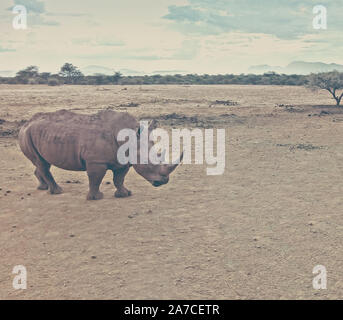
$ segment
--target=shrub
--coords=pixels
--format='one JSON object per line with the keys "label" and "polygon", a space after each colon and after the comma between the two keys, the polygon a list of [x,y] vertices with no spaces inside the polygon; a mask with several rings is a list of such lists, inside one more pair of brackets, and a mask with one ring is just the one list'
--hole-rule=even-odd
{"label": "shrub", "polygon": [[55,78],[50,78],[48,81],[48,85],[51,86],[59,86],[60,84],[59,80]]}

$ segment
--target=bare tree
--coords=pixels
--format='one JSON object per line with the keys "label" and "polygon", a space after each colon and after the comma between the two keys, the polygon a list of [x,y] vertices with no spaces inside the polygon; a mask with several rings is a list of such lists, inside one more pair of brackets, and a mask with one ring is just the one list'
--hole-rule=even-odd
{"label": "bare tree", "polygon": [[320,73],[316,74],[312,74],[308,76],[308,87],[313,90],[321,90],[319,89],[327,90],[333,97],[336,101],[337,106],[339,106],[341,101],[343,97],[343,73],[336,71],[332,71],[334,72]]}

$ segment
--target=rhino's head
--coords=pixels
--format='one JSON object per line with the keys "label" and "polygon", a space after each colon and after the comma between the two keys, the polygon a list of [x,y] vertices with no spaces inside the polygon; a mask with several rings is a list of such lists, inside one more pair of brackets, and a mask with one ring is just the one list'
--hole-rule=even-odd
{"label": "rhino's head", "polygon": [[[133,164],[135,171],[151,183],[154,187],[158,187],[168,183],[169,179],[169,175],[175,170],[183,158],[183,151],[181,154],[179,159],[176,163],[172,164],[163,164],[165,153],[164,151],[162,155],[158,153],[158,157],[161,159],[161,163],[155,164],[157,163],[151,163],[149,158],[148,164],[141,164],[140,158],[141,154],[140,145],[141,129],[139,129],[137,133],[138,139],[138,148],[137,152],[138,158],[138,164]],[[147,128],[149,135],[156,127],[156,123],[154,120],[149,126],[148,130]],[[148,150],[150,151],[154,147],[154,143],[151,141],[149,141]]]}

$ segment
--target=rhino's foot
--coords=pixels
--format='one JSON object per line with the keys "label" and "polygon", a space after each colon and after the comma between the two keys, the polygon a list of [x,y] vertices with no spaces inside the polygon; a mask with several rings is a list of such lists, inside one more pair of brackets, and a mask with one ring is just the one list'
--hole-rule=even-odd
{"label": "rhino's foot", "polygon": [[48,185],[46,184],[41,184],[36,188],[39,190],[48,190]]}
{"label": "rhino's foot", "polygon": [[97,192],[99,193],[88,193],[87,198],[87,200],[99,200],[103,199],[103,195],[104,196],[102,192]]}
{"label": "rhino's foot", "polygon": [[114,195],[117,198],[123,198],[128,197],[132,195],[132,192],[130,190],[124,189],[122,190],[117,190]]}
{"label": "rhino's foot", "polygon": [[58,185],[52,188],[50,188],[49,193],[53,195],[59,194],[63,193],[63,189],[59,186]]}

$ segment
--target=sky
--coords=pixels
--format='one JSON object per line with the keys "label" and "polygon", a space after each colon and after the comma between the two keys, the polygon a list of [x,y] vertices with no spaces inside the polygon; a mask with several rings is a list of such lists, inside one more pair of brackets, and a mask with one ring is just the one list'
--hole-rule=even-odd
{"label": "sky", "polygon": [[[115,70],[125,69],[147,73],[204,73],[215,74],[248,72],[250,66],[266,64],[273,66],[284,66],[293,61],[301,61],[333,63],[343,64],[343,4],[341,0],[137,0],[0,0],[0,71],[17,71],[31,65],[37,65],[42,72],[57,72],[65,62],[70,62],[82,69],[88,66],[101,66]],[[327,7],[327,30],[317,30],[313,28],[313,7],[319,4]],[[11,10],[16,5],[24,5],[28,12],[26,31],[13,29],[12,22],[16,15]]]}

